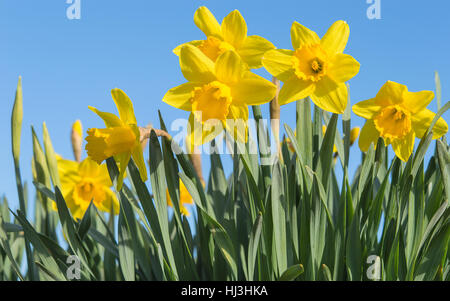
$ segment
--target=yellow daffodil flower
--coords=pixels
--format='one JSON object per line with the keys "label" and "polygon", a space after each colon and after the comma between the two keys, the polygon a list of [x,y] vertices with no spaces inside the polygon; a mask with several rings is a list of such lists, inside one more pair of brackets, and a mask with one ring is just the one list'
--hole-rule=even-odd
{"label": "yellow daffodil flower", "polygon": [[[112,185],[107,169],[106,164],[99,165],[88,157],[80,163],[73,161],[57,157],[58,172],[61,180],[61,191],[68,207],[71,212],[74,219],[82,219],[86,210],[91,202],[100,210],[106,212],[113,210],[115,214],[119,214],[119,203],[114,193],[110,188]],[[53,201],[53,209],[57,211],[56,203]]]}
{"label": "yellow daffodil flower", "polygon": [[[193,204],[193,200],[192,197],[185,186],[181,180],[180,182],[180,187],[179,185],[180,191],[179,202],[181,215],[182,214],[186,216],[187,216],[191,215],[185,206],[187,204]],[[169,192],[170,191],[166,190],[166,195],[167,203],[170,207],[174,207],[170,197]]]}
{"label": "yellow daffodil flower", "polygon": [[121,189],[126,168],[131,157],[132,157],[139,170],[142,181],[147,181],[147,172],[140,141],[140,133],[134,113],[132,102],[126,94],[121,90],[116,88],[111,91],[112,97],[118,109],[120,118],[111,113],[102,112],[93,107],[88,107],[102,118],[106,126],[105,129],[92,128],[88,130],[86,139],[87,143],[85,148],[90,158],[99,164],[109,157],[114,157],[119,169],[119,175],[117,183],[117,190]]}
{"label": "yellow daffodil flower", "polygon": [[198,48],[191,45],[185,45],[180,50],[180,64],[183,75],[189,82],[171,89],[163,96],[163,102],[180,109],[192,112],[189,118],[190,129],[187,134],[191,145],[199,145],[211,141],[225,128],[241,141],[245,141],[247,131],[246,122],[248,118],[248,105],[257,105],[269,102],[275,96],[276,87],[269,81],[248,71],[237,53],[231,50],[220,55],[214,63]]}
{"label": "yellow daffodil flower", "polygon": [[[431,91],[409,92],[406,86],[388,80],[383,86],[374,98],[357,103],[352,108],[355,114],[364,118],[367,120],[361,131],[359,142],[360,150],[367,151],[371,143],[375,144],[379,137],[383,137],[386,145],[392,144],[395,153],[401,160],[406,162],[409,158],[414,148],[415,137],[422,138],[436,114],[426,108],[434,97],[434,93]],[[439,118],[433,129],[433,139],[437,139],[444,135],[448,130],[448,126],[443,118]]]}
{"label": "yellow daffodil flower", "polygon": [[317,34],[299,23],[294,22],[291,28],[291,39],[294,50],[277,49],[268,51],[264,54],[262,62],[267,71],[284,83],[279,94],[279,104],[283,105],[309,96],[317,106],[327,111],[335,113],[342,114],[346,108],[348,93],[345,83],[359,72],[360,65],[351,55],[343,54],[349,35],[349,25],[343,21],[337,21],[330,27],[321,40]]}
{"label": "yellow daffodil flower", "polygon": [[[261,60],[264,53],[269,50],[275,48],[274,45],[265,39],[257,35],[247,36],[247,26],[244,19],[238,10],[233,11],[223,19],[221,26],[207,7],[199,7],[195,13],[194,18],[194,22],[197,26],[206,36],[206,40],[198,40],[187,43],[197,47],[208,57],[214,61],[223,53],[228,50],[235,50],[250,69],[262,67]],[[174,54],[179,55],[182,47],[187,44],[183,44],[174,49]]]}

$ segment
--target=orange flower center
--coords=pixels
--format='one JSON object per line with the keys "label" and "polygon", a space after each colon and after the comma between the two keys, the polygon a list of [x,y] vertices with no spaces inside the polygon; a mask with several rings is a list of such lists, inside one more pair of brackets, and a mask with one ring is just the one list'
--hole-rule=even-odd
{"label": "orange flower center", "polygon": [[328,60],[328,56],[326,52],[318,43],[314,45],[306,45],[299,48],[295,50],[292,61],[294,67],[295,73],[299,79],[306,80],[310,80],[316,82],[322,79],[322,78],[326,73],[329,65]]}
{"label": "orange flower center", "polygon": [[203,123],[207,122],[212,123],[217,123],[217,121],[225,121],[229,111],[229,107],[232,101],[231,92],[230,88],[228,86],[217,81],[214,81],[200,87],[196,87],[192,92],[192,96],[190,100],[192,104],[192,110],[197,121]]}
{"label": "orange flower center", "polygon": [[409,112],[398,105],[391,105],[381,110],[381,111],[374,119],[376,129],[380,132],[380,136],[384,138],[391,139],[398,139],[402,138],[408,134],[411,130],[411,116]]}
{"label": "orange flower center", "polygon": [[223,53],[228,50],[234,50],[233,46],[215,37],[211,36],[210,36],[199,45],[197,47],[208,57],[212,60],[214,61]]}
{"label": "orange flower center", "polygon": [[92,200],[96,204],[100,203],[104,200],[105,196],[103,190],[99,187],[92,181],[88,179],[84,179],[76,184],[73,195],[75,203],[84,209],[86,209]]}

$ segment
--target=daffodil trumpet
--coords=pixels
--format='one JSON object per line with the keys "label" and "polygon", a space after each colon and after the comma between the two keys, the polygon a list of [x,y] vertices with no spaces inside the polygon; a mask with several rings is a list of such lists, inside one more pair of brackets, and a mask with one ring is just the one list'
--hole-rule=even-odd
{"label": "daffodil trumpet", "polygon": [[103,129],[93,128],[88,129],[86,139],[87,143],[85,148],[90,158],[99,164],[110,157],[114,157],[119,169],[119,173],[116,190],[122,189],[124,175],[129,161],[132,157],[139,170],[141,179],[145,182],[147,179],[147,171],[142,149],[141,144],[141,134],[134,113],[133,104],[127,95],[121,90],[116,88],[112,90],[111,94],[119,112],[119,117],[111,113],[102,112],[93,107],[88,107],[104,120],[106,128]]}

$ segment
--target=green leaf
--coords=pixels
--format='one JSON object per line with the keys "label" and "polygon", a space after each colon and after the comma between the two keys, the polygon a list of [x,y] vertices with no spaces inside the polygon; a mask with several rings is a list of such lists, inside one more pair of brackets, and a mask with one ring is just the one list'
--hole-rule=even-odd
{"label": "green leaf", "polygon": [[83,240],[88,231],[91,226],[92,222],[95,217],[95,214],[94,209],[91,208],[94,206],[92,201],[91,201],[79,225],[78,230],[78,234],[81,240]]}
{"label": "green leaf", "polygon": [[45,155],[48,167],[49,172],[54,186],[61,186],[59,175],[58,171],[57,162],[54,150],[50,137],[45,121],[43,124],[43,140],[45,151]]}
{"label": "green leaf", "polygon": [[290,138],[291,142],[296,141],[299,147],[297,155],[301,157],[305,165],[312,167],[312,161],[313,157],[312,150],[312,130],[311,123],[312,125],[311,116],[311,104],[309,98],[305,99],[296,101],[296,121],[296,136],[294,139]]}
{"label": "green leaf", "polygon": [[101,233],[96,230],[92,228],[91,227],[88,231],[88,235],[94,239],[94,241],[95,241],[105,248],[108,252],[118,258],[119,258],[119,254],[116,242],[113,241]]}
{"label": "green leaf", "polygon": [[262,222],[263,220],[262,213],[259,213],[257,218],[256,219],[251,232],[249,241],[248,250],[247,262],[248,266],[248,280],[254,280],[254,275],[255,263],[258,251],[258,247],[261,235],[262,229]]}
{"label": "green leaf", "polygon": [[7,235],[7,230],[3,221],[2,215],[0,213],[0,246],[5,252],[12,265],[13,269],[20,280],[24,281],[24,279],[20,271],[19,265],[17,263],[12,253]]}
{"label": "green leaf", "polygon": [[40,260],[43,266],[60,280],[65,280],[64,274],[60,270],[58,265],[55,260],[49,252],[46,245],[42,241],[39,235],[27,220],[23,213],[19,210],[17,213],[17,215],[13,213],[14,215],[22,226],[26,237],[30,241],[33,246],[34,251],[37,256]]}
{"label": "green leaf", "polygon": [[132,244],[131,237],[127,223],[126,223],[123,210],[121,205],[121,209],[119,215],[118,234],[119,232],[119,243],[118,247],[119,255],[119,262],[125,281],[135,281],[135,258]]}
{"label": "green leaf", "polygon": [[441,171],[442,179],[447,200],[450,200],[450,153],[447,146],[441,141],[437,139],[436,144],[437,152],[440,171]]}
{"label": "green leaf", "polygon": [[273,166],[272,175],[273,175],[271,191],[271,214],[273,221],[273,233],[275,245],[275,253],[272,255],[276,257],[279,276],[287,267],[286,230],[286,203],[283,176],[280,163],[278,162]]}
{"label": "green leaf", "polygon": [[354,215],[349,231],[347,240],[346,255],[346,263],[348,270],[350,274],[350,280],[354,281],[358,281],[362,280],[362,266],[363,268],[362,251],[360,233],[360,228],[359,224],[360,222],[358,214]]}
{"label": "green leaf", "polygon": [[227,262],[232,273],[232,279],[237,280],[237,272],[236,253],[232,242],[228,234],[223,226],[213,217],[208,214],[203,207],[201,202],[199,193],[194,184],[184,173],[180,173],[179,175],[193,199],[203,217],[209,226],[209,230],[212,234],[217,245],[224,258]]}
{"label": "green leaf", "polygon": [[[23,117],[23,100],[22,83],[22,79],[23,78],[19,77],[16,91],[14,104],[12,113],[11,118],[11,137],[12,151],[14,162],[16,181],[20,209],[26,216],[26,206],[24,192],[19,163],[20,156],[21,134],[22,125]],[[27,259],[27,265],[28,267],[30,280],[34,280],[35,272],[34,262],[31,249],[30,244],[26,238],[25,242],[25,246]]]}
{"label": "green leaf", "polygon": [[443,266],[445,259],[447,255],[450,238],[450,223],[447,222],[446,226],[437,234],[431,242],[417,268],[415,274],[415,281],[430,281],[434,280],[439,268]]}
{"label": "green leaf", "polygon": [[92,277],[95,276],[89,268],[89,266],[85,251],[78,236],[73,219],[68,209],[65,201],[59,188],[56,185],[55,190],[55,199],[58,209],[58,213],[63,230],[63,232],[66,236],[68,242],[70,246],[75,253],[79,258],[84,267],[88,270]]}
{"label": "green leaf", "polygon": [[324,187],[327,187],[331,169],[333,157],[333,149],[335,138],[338,116],[337,114],[333,114],[328,124],[327,128],[320,150],[320,157],[318,166],[317,171],[318,176],[321,178],[322,183]]}
{"label": "green leaf", "polygon": [[284,271],[278,280],[281,281],[292,281],[294,280],[301,275],[304,271],[303,265],[299,264],[297,264],[292,266],[291,266]]}

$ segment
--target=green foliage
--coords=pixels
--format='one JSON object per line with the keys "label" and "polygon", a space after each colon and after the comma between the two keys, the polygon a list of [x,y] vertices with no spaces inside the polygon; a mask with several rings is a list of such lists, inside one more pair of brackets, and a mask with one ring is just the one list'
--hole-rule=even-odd
{"label": "green foliage", "polygon": [[[204,186],[187,155],[166,137],[158,138],[152,130],[148,149],[150,158],[150,182],[144,183],[134,162],[130,161],[127,172],[130,182],[116,193],[120,204],[120,212],[117,219],[111,214],[100,213],[92,202],[81,221],[73,219],[60,190],[55,156],[49,134],[44,124],[43,149],[33,129],[33,156],[34,182],[37,192],[34,223],[27,215],[26,188],[21,179],[19,165],[21,113],[21,85],[20,81],[12,118],[13,132],[13,151],[21,209],[11,215],[6,198],[0,199],[0,280],[69,280],[67,256],[74,255],[80,260],[81,280],[368,280],[374,280],[369,271],[373,262],[367,259],[373,255],[380,257],[380,280],[449,280],[449,240],[450,150],[445,138],[436,141],[436,149],[429,160],[423,159],[432,142],[431,125],[415,152],[406,164],[395,158],[389,162],[386,147],[381,139],[364,154],[353,179],[349,179],[348,168],[349,158],[350,108],[342,117],[343,138],[338,130],[339,115],[329,115],[316,107],[312,113],[309,100],[298,101],[296,133],[286,124],[285,129],[294,151],[290,151],[286,142],[282,144],[283,158],[270,165],[259,164],[270,156],[267,128],[258,132],[258,155],[248,153],[251,141],[244,145],[233,145],[239,152],[233,155],[233,172],[227,179],[220,155],[210,154],[211,170]],[[196,214],[190,218],[181,214],[179,201],[180,195],[178,181],[182,181],[194,200]],[[108,158],[107,165],[112,181],[116,182],[118,171],[114,158]],[[168,214],[166,199],[167,190],[174,206],[173,214]],[[260,107],[253,107],[254,118],[262,119]],[[333,159],[333,144],[337,148],[339,160]],[[439,117],[450,107],[448,103],[439,110]],[[57,212],[51,210],[51,202],[56,202]],[[25,260],[27,268],[24,274],[20,268]],[[322,135],[322,126],[325,122],[328,130]],[[161,129],[166,128],[160,115]],[[57,235],[60,228],[65,236]]]}

